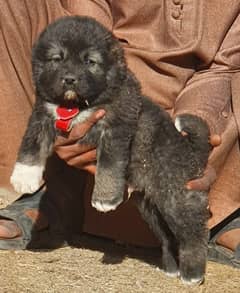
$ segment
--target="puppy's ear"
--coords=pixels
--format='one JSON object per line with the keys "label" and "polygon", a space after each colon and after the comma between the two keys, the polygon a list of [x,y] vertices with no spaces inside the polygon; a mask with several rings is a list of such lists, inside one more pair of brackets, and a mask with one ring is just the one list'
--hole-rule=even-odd
{"label": "puppy's ear", "polygon": [[116,57],[118,58],[122,56],[123,55],[123,51],[121,46],[119,42],[119,41],[114,38],[114,39],[111,40],[110,47],[110,53],[111,55]]}
{"label": "puppy's ear", "polygon": [[113,65],[114,64],[123,69],[126,69],[126,62],[123,49],[120,44],[119,41],[115,40],[112,44],[110,48],[110,55],[113,61]]}
{"label": "puppy's ear", "polygon": [[116,42],[112,42],[112,44],[110,48],[110,52],[111,65],[107,73],[107,79],[108,83],[116,84],[116,82],[118,82],[126,78],[126,69],[127,71],[126,63],[124,55],[123,50],[117,40]]}

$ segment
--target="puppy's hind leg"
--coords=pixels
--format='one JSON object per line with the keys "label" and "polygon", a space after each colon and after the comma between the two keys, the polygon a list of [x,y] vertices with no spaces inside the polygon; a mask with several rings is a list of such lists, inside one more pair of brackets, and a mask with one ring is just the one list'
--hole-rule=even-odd
{"label": "puppy's hind leg", "polygon": [[[207,243],[208,239],[207,220],[207,211],[206,207],[201,206],[201,201],[199,200],[197,207],[190,206],[181,212],[184,219],[182,227],[177,227],[178,232],[179,248],[179,262],[180,272],[181,278],[183,282],[189,285],[200,284],[204,281],[204,277],[206,265],[207,257],[207,251],[208,247]],[[201,196],[198,193],[198,197],[200,200]]]}
{"label": "puppy's hind leg", "polygon": [[204,280],[205,269],[206,265],[207,253],[207,245],[204,240],[199,238],[192,234],[188,236],[185,240],[182,240],[180,244],[179,257],[180,271],[181,279],[184,283],[188,285],[201,284]]}
{"label": "puppy's hind leg", "polygon": [[161,244],[161,248],[162,252],[161,256],[160,267],[167,276],[171,277],[175,277],[179,276],[179,272],[177,260],[177,244],[174,238],[172,233],[169,229],[165,221],[162,217],[160,213],[155,205],[149,202],[149,200],[145,200],[142,195],[134,195],[136,203],[142,217],[148,224],[150,228],[154,233],[159,240]]}

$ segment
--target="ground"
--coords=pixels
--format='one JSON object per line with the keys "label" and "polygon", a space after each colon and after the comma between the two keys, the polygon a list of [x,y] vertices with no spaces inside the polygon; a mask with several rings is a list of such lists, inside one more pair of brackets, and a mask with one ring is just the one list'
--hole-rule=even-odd
{"label": "ground", "polygon": [[[157,292],[168,293],[178,292],[179,293],[197,293],[201,292],[217,293],[221,292],[230,293],[240,292],[240,270],[234,269],[227,266],[209,262],[207,266],[206,278],[204,284],[199,287],[191,287],[184,285],[177,279],[173,279],[166,276],[157,267],[159,253],[157,249],[148,249],[138,248],[116,243],[110,240],[100,238],[88,235],[84,235],[75,240],[79,248],[66,247],[49,251],[44,250],[40,251],[0,251],[0,293],[56,293],[60,292],[83,293],[106,293],[110,292],[119,293],[133,293],[137,292],[142,293],[153,293]],[[0,200],[0,208],[6,204],[6,199]]]}

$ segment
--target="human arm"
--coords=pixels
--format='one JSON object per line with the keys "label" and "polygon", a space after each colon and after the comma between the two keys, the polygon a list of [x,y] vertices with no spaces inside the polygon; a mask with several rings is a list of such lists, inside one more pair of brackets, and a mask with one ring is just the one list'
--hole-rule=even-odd
{"label": "human arm", "polygon": [[[207,185],[211,185],[214,180],[213,172],[218,173],[232,147],[236,140],[237,130],[234,116],[231,105],[231,80],[234,73],[239,70],[240,64],[240,17],[238,16],[229,29],[217,51],[213,60],[208,67],[205,66],[195,72],[192,77],[188,82],[183,90],[178,97],[175,106],[175,117],[182,114],[187,113],[193,114],[202,117],[209,125],[211,136],[215,135],[219,135],[221,139],[221,144],[213,149],[210,155],[205,179],[207,183],[204,189],[207,189]],[[208,170],[212,170],[210,174]],[[197,181],[193,183],[198,183]]]}

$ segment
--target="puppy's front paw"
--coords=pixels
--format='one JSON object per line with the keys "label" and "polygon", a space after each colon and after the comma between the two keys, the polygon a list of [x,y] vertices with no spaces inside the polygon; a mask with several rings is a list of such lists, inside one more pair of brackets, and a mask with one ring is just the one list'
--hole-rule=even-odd
{"label": "puppy's front paw", "polygon": [[40,186],[40,185],[42,178],[43,170],[43,166],[32,166],[20,163],[16,163],[14,167],[14,169],[10,179],[10,181],[16,191],[20,193],[31,193],[36,191]]}
{"label": "puppy's front paw", "polygon": [[107,212],[115,210],[121,203],[123,200],[123,195],[118,195],[113,197],[111,196],[102,196],[104,195],[98,196],[95,191],[92,196],[91,205],[99,211],[104,213]]}

